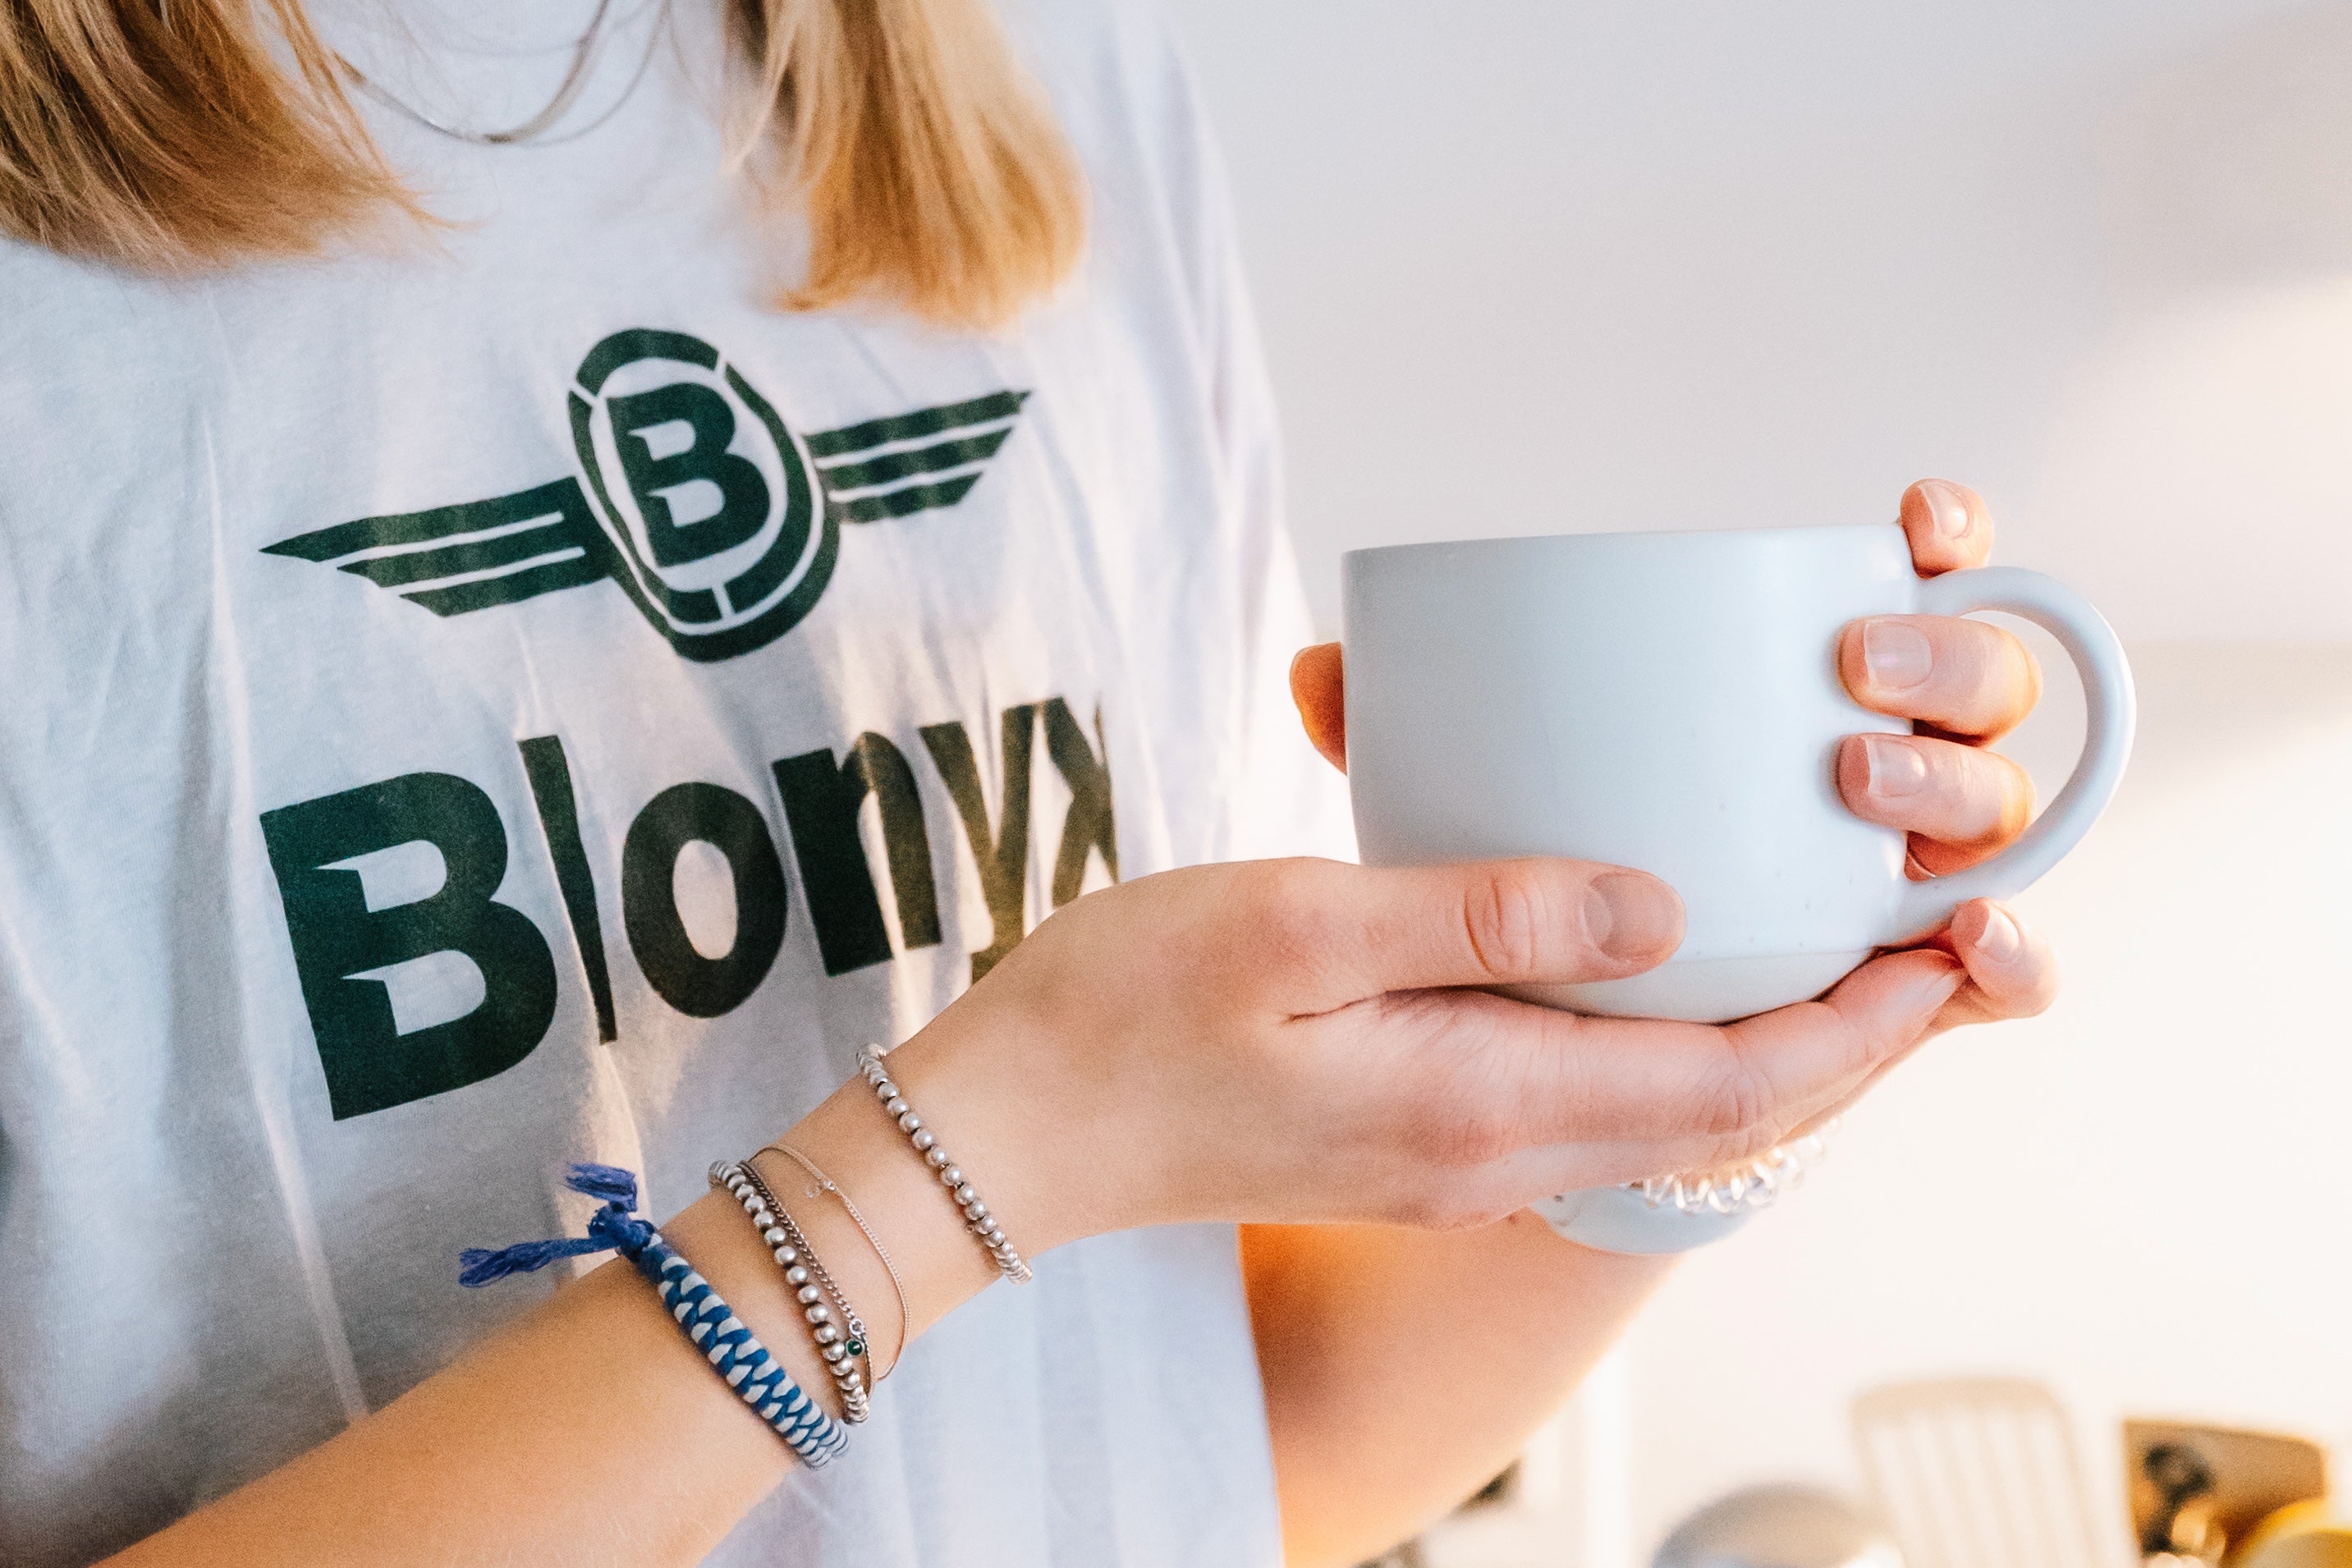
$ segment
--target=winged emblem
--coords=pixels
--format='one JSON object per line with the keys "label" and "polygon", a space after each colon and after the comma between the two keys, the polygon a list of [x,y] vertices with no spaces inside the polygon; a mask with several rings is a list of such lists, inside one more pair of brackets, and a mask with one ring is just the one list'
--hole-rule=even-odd
{"label": "winged emblem", "polygon": [[566,396],[577,472],[509,494],[434,509],[346,521],[265,546],[265,552],[325,564],[361,576],[440,616],[460,616],[604,582],[617,584],[680,655],[701,662],[730,658],[772,642],[805,616],[831,580],[842,530],[958,505],[1012,434],[1028,393],[1011,389],[806,435],[793,432],[741,373],[708,342],[682,332],[636,328],[605,337],[585,357]]}

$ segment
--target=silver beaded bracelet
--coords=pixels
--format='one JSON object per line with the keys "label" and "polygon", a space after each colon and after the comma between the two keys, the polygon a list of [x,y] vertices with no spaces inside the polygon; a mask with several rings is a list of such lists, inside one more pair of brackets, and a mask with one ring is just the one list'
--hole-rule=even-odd
{"label": "silver beaded bracelet", "polygon": [[[849,1358],[863,1357],[864,1391],[869,1393],[881,1380],[875,1369],[871,1335],[843,1289],[823,1264],[801,1227],[757,1168],[757,1153],[738,1163],[742,1177],[775,1216],[800,1257],[799,1265],[805,1267],[838,1312],[847,1331],[847,1338],[840,1342],[845,1354],[840,1365],[849,1366]],[[794,1286],[796,1298],[805,1311],[813,1314],[820,1304],[806,1297],[809,1281],[793,1279],[788,1266],[786,1281]],[[809,1318],[813,1329],[829,1320],[814,1314]],[[824,1342],[819,1341],[822,1354]]]}
{"label": "silver beaded bracelet", "polygon": [[[783,1271],[807,1321],[816,1351],[834,1379],[842,1402],[844,1422],[853,1425],[863,1423],[869,1414],[866,1381],[856,1362],[870,1345],[861,1320],[819,1260],[803,1231],[753,1168],[742,1162],[716,1163],[708,1173],[711,1185],[726,1188],[737,1200]],[[844,1321],[839,1326],[832,1321],[836,1309]]]}
{"label": "silver beaded bracelet", "polygon": [[980,1240],[1005,1279],[1023,1284],[1034,1278],[1031,1270],[974,1188],[911,1107],[885,1068],[878,1047],[869,1044],[860,1049],[860,1070],[886,1111],[909,1137],[913,1147],[938,1176],[961,1211],[967,1228]]}

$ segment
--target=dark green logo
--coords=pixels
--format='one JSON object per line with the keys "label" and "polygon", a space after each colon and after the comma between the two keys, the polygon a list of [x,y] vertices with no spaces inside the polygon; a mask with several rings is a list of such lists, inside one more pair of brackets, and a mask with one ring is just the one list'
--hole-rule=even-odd
{"label": "dark green logo", "polygon": [[709,344],[685,333],[638,328],[607,336],[583,359],[567,399],[578,473],[490,500],[345,522],[266,546],[266,552],[324,563],[363,577],[439,616],[456,616],[604,581],[617,584],[680,655],[699,661],[724,660],[765,646],[798,624],[822,595],[835,565],[841,526],[894,519],[961,502],[1010,435],[1027,393],[1006,391],[810,435],[795,435],[755,388]]}

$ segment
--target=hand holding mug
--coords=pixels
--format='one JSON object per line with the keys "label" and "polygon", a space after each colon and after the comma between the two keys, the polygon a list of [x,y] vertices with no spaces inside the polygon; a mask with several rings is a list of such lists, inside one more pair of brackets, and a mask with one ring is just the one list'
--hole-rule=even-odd
{"label": "hand holding mug", "polygon": [[[2021,767],[1990,748],[2021,724],[2040,699],[2042,682],[2034,657],[2016,637],[1999,627],[1955,616],[1865,620],[1845,628],[1837,644],[1838,674],[1855,701],[1874,711],[1925,727],[1914,736],[1851,736],[1838,747],[1834,775],[1841,798],[1860,818],[1904,832],[1915,870],[1937,878],[1980,863],[2006,849],[2024,832],[2033,812],[2033,784]],[[1970,981],[1947,1005],[1937,1028],[2034,1016],[2049,1007],[2058,987],[2058,970],[2050,947],[2000,902],[1981,899],[1962,903],[1935,942],[1969,960]],[[1982,499],[1969,488],[1941,479],[1914,484],[1902,498],[1900,516],[1916,567],[1923,578],[1986,565],[1994,532]]]}
{"label": "hand holding mug", "polygon": [[[1843,527],[1521,539],[1357,551],[1346,560],[1348,677],[1343,699],[1338,649],[1308,650],[1294,675],[1304,715],[1328,755],[1349,752],[1359,837],[1367,864],[1419,865],[1538,854],[1624,864],[1664,877],[1685,898],[1686,941],[1664,967],[1625,981],[1517,988],[1511,994],[1581,1012],[1723,1023],[1818,994],[1878,949],[1919,942],[1958,917],[2003,937],[2005,918],[1974,904],[2021,889],[2055,862],[2095,819],[2122,773],[2133,719],[2129,670],[2111,631],[2090,605],[2039,574],[1979,568],[1990,540],[1980,500],[1960,487],[1927,480],[1905,496],[1902,528]],[[2024,773],[1981,745],[2016,724],[2039,690],[2033,659],[2007,632],[1958,616],[1983,608],[2014,609],[2053,630],[2084,677],[2092,727],[2075,774],[2038,822]]]}
{"label": "hand holding mug", "polygon": [[[1674,891],[1646,873],[1554,857],[1394,868],[1302,860],[1208,866],[1139,879],[1072,902],[892,1057],[894,1074],[988,1184],[992,1205],[1033,1255],[1079,1236],[1178,1220],[1370,1221],[1444,1226],[1481,1225],[1560,1192],[1717,1166],[1758,1154],[1839,1110],[1922,1041],[1943,1027],[2039,1013],[2055,993],[2048,945],[1997,903],[1972,900],[1923,945],[1867,961],[1821,997],[1727,1025],[1580,1016],[1494,994],[1532,985],[1606,984],[1656,968],[1684,939]],[[2025,815],[2023,778],[1975,746],[2030,710],[2037,683],[2031,657],[1997,629],[1933,616],[1904,621],[1927,641],[1927,668],[1868,647],[1866,626],[1836,643],[1856,700],[1873,710],[1936,726],[1938,734],[1895,738],[1921,759],[1917,788],[1874,789],[1870,755],[1839,748],[1838,785],[1860,816],[1910,836],[1925,866],[1973,864],[2011,843]],[[1990,530],[1973,494],[1931,482],[1906,494],[1902,515],[1913,563],[1933,574],[1981,563]],[[1328,644],[1298,657],[1293,684],[1311,737],[1336,764],[1346,761],[1339,649]]]}

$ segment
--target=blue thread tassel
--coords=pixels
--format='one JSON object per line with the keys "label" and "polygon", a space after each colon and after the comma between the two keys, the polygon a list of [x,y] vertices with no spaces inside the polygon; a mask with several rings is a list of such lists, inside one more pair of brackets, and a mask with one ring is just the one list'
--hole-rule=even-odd
{"label": "blue thread tassel", "polygon": [[635,1210],[637,1203],[637,1182],[633,1173],[622,1168],[593,1163],[583,1162],[571,1164],[564,1184],[575,1192],[619,1204],[625,1210]]}
{"label": "blue thread tassel", "polygon": [[527,1242],[495,1250],[467,1248],[460,1253],[460,1285],[477,1289],[513,1274],[535,1272],[559,1258],[612,1250],[635,1261],[656,1234],[650,1223],[633,1215],[637,1200],[637,1182],[633,1173],[622,1168],[585,1162],[570,1166],[564,1183],[572,1191],[606,1200],[589,1220],[587,1237]]}

